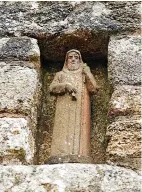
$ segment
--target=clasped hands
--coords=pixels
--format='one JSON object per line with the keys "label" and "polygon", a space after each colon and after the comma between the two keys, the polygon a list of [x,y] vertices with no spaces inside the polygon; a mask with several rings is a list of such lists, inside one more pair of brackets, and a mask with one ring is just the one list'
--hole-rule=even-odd
{"label": "clasped hands", "polygon": [[53,93],[59,94],[63,94],[67,92],[70,93],[76,93],[77,92],[76,88],[73,87],[71,83],[59,83],[50,88],[50,92]]}

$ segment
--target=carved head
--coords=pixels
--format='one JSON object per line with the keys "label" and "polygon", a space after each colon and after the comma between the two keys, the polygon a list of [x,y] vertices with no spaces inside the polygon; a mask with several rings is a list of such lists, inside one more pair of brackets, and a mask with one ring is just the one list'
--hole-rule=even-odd
{"label": "carved head", "polygon": [[81,67],[82,61],[81,55],[79,51],[74,49],[73,49],[69,51],[68,51],[66,55],[65,63],[64,67],[65,65],[67,69],[71,71],[73,71],[79,69]]}

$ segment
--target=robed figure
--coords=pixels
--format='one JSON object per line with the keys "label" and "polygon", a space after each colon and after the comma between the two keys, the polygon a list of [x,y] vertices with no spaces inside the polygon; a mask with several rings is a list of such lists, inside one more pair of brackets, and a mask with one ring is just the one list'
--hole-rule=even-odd
{"label": "robed figure", "polygon": [[91,163],[90,150],[90,120],[91,116],[90,111],[90,93],[94,93],[97,91],[97,87],[96,82],[91,72],[89,67],[83,63],[81,55],[78,50],[73,49],[67,52],[63,69],[60,72],[56,73],[55,77],[53,81],[50,86],[50,91],[52,94],[57,96],[56,108],[54,124],[53,130],[53,134],[51,148],[51,154],[48,163],[61,163],[72,162],[87,163]]}

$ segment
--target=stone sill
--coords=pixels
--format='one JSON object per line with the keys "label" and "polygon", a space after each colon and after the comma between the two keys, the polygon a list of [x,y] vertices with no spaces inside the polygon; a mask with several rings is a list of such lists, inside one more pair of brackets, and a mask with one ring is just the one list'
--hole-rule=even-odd
{"label": "stone sill", "polygon": [[18,192],[44,192],[48,191],[55,192],[117,192],[133,192],[135,191],[140,192],[141,190],[140,182],[141,176],[137,173],[129,169],[124,168],[120,167],[103,164],[81,164],[72,163],[68,164],[44,165],[26,166],[22,165],[0,166],[0,176],[1,180],[0,187],[0,191],[5,192],[3,191]]}

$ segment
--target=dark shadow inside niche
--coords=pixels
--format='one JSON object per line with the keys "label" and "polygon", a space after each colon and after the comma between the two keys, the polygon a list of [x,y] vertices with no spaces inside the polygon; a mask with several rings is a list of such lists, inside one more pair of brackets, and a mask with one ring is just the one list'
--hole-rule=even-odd
{"label": "dark shadow inside niche", "polygon": [[[107,122],[107,112],[108,104],[110,96],[110,89],[108,81],[107,66],[107,57],[103,57],[98,59],[93,59],[91,60],[85,59],[84,55],[82,54],[83,61],[88,64],[97,82],[100,87],[100,89],[96,95],[91,95],[91,155],[95,163],[105,163],[106,138],[105,136],[106,132]],[[50,96],[49,90],[49,86],[51,83],[55,75],[55,73],[62,70],[64,63],[64,61],[55,62],[48,60],[41,56],[42,79],[42,102],[41,111],[38,123],[37,142],[36,140],[37,148],[37,164],[44,164],[45,160],[49,159],[50,153],[51,143],[55,111],[56,99],[54,96]]]}

